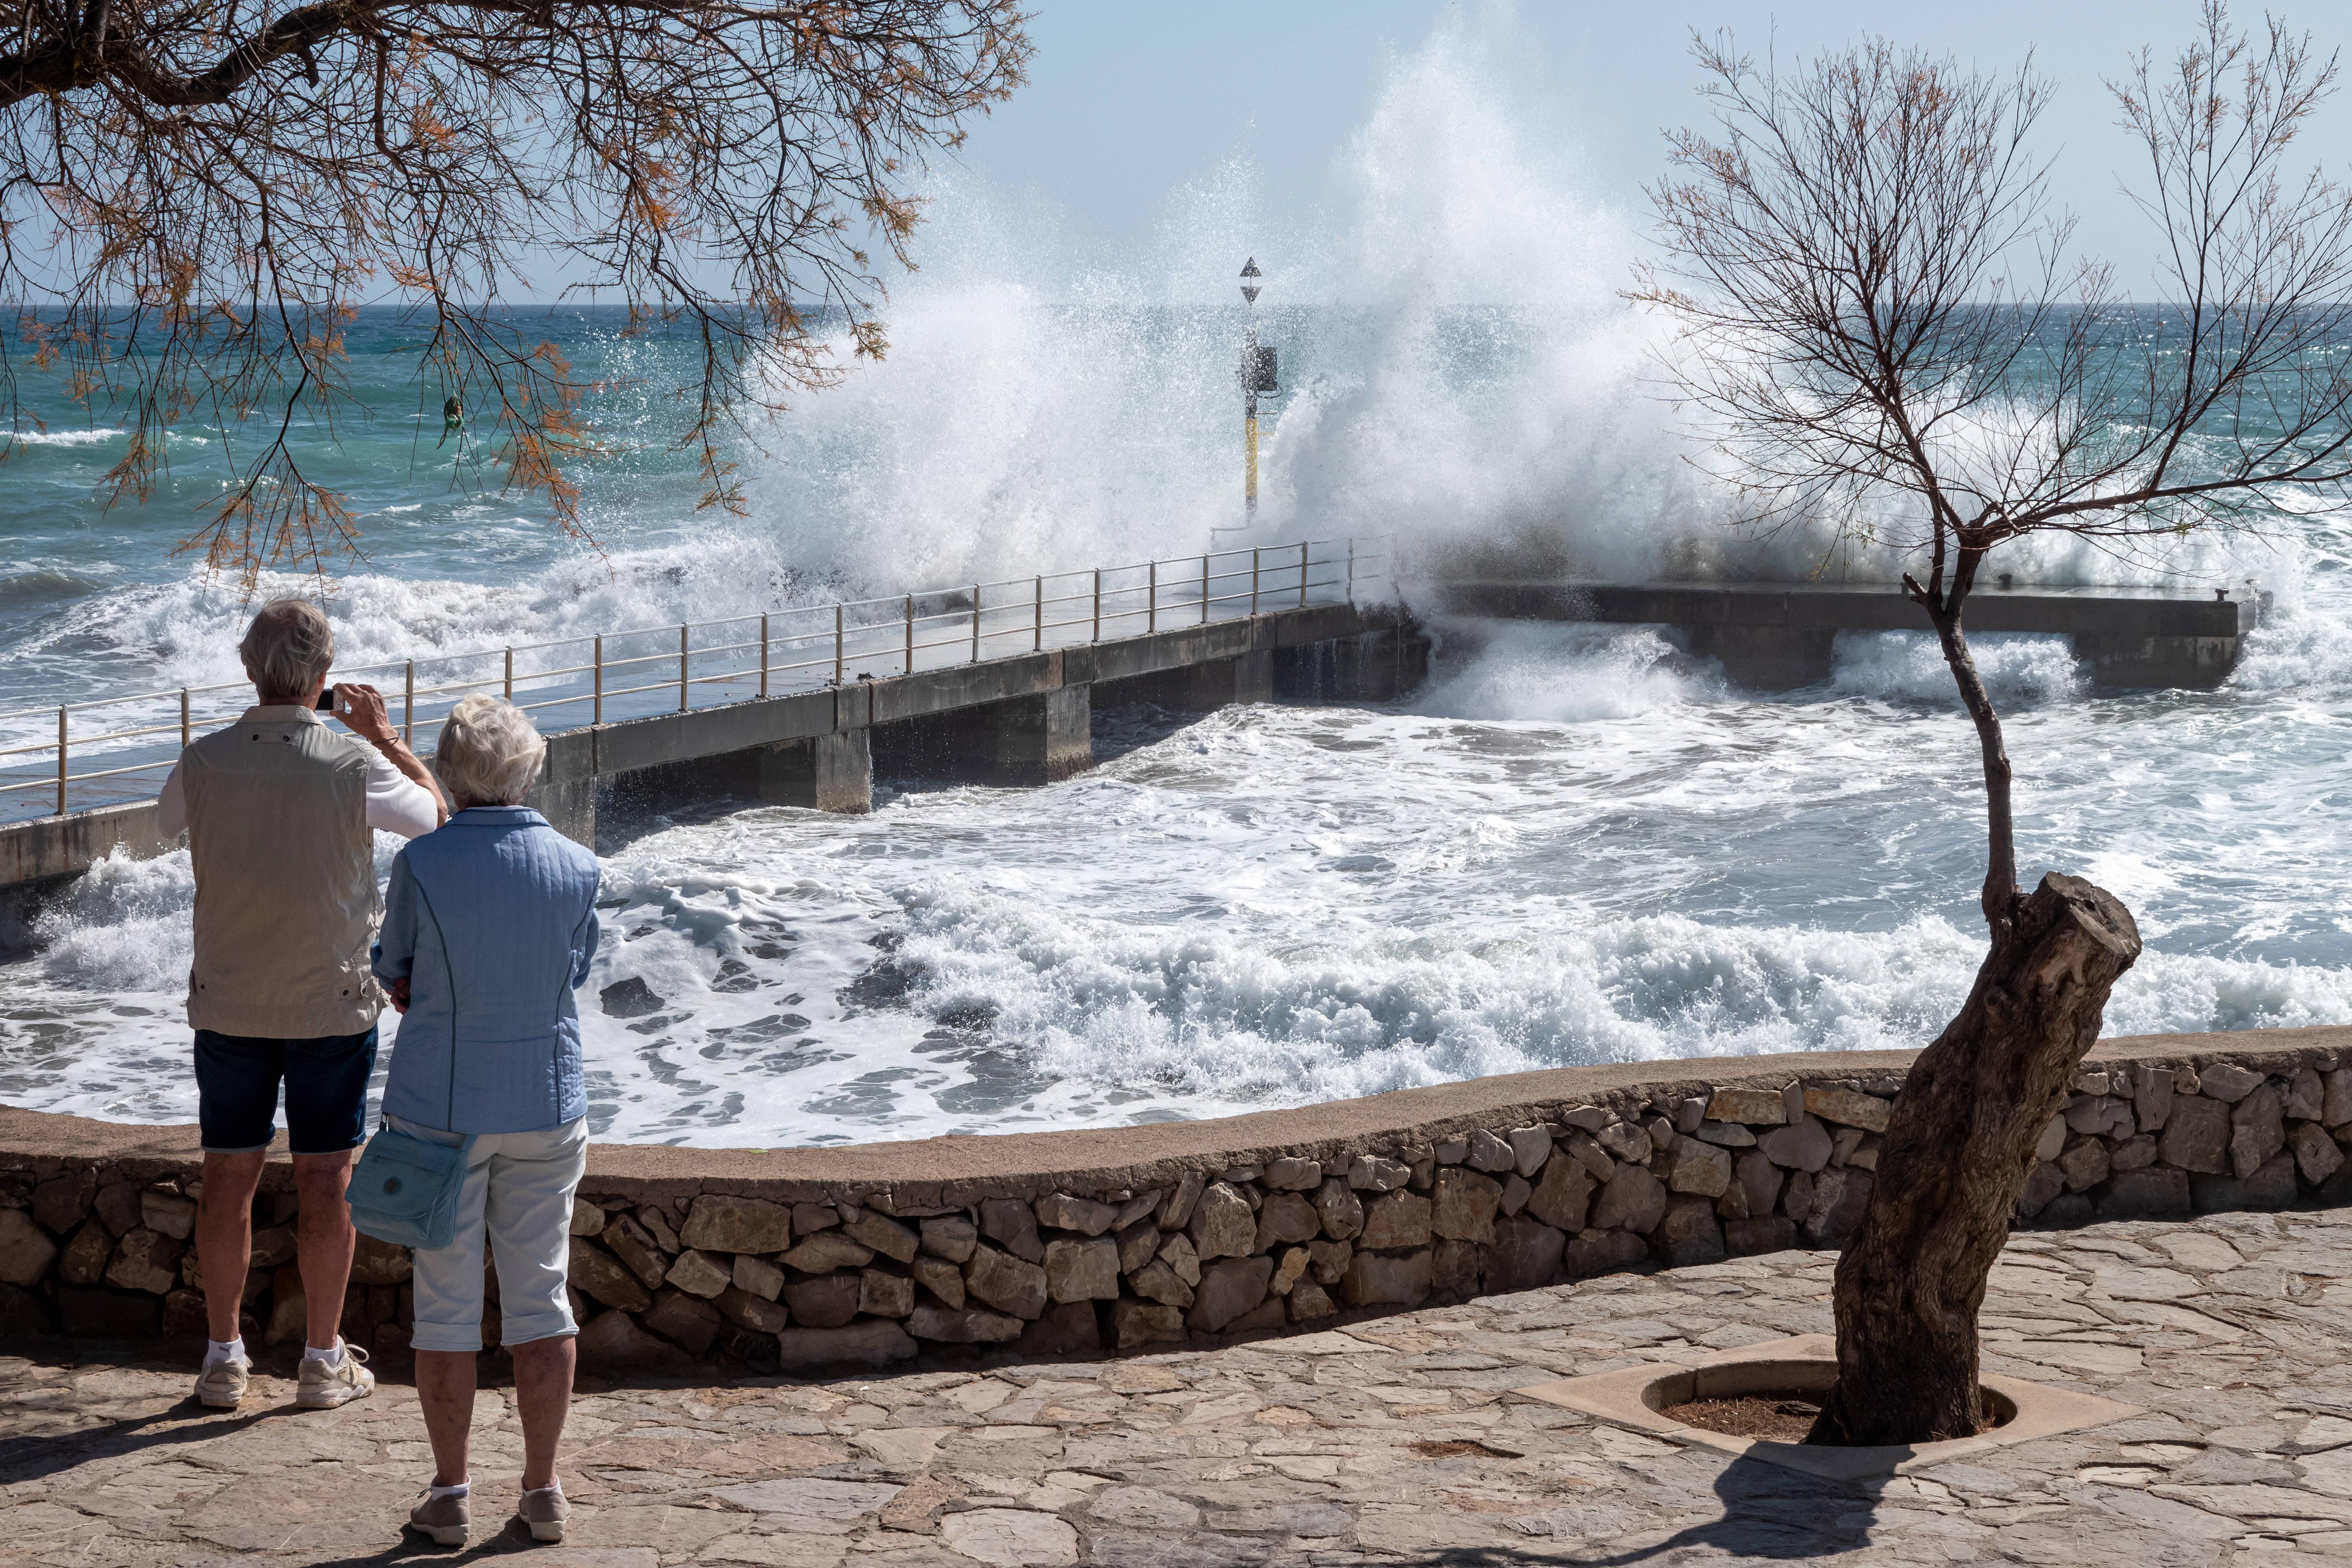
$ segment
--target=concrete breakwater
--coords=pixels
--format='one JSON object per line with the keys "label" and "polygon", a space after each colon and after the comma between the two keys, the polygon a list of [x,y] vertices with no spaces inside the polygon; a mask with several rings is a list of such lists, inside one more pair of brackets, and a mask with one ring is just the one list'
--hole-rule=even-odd
{"label": "concrete breakwater", "polygon": [[[1911,1053],[1853,1053],[1553,1069],[1228,1119],[1113,1129],[777,1151],[595,1145],[574,1211],[570,1278],[590,1363],[676,1370],[710,1360],[793,1371],[843,1365],[1101,1353],[1265,1334],[1629,1269],[1844,1243],[1860,1219]],[[2352,1028],[2112,1039],[2095,1050],[2041,1142],[2018,1215],[2039,1224],[2343,1202],[2352,1197]],[[194,1127],[145,1128],[0,1110],[0,1334],[117,1338],[197,1334],[204,1324],[192,1233],[200,1166]],[[303,1327],[290,1168],[278,1160],[264,1177],[247,1289],[250,1336],[283,1341]],[[376,1347],[404,1345],[411,1315],[406,1253],[362,1239],[345,1315],[346,1336]]]}

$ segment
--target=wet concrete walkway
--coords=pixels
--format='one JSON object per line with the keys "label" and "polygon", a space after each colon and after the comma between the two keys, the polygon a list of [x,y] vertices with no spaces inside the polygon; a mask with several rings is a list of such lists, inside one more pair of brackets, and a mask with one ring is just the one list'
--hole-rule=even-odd
{"label": "wet concrete walkway", "polygon": [[484,1391],[478,1426],[475,1541],[461,1552],[403,1536],[399,1522],[431,1468],[412,1390],[395,1384],[338,1413],[296,1413],[288,1377],[264,1377],[241,1412],[207,1414],[186,1401],[191,1373],[174,1362],[68,1360],[51,1352],[0,1361],[0,1562],[69,1565],[450,1563],[523,1552],[542,1568],[655,1568],[687,1563],[896,1568],[1087,1563],[1165,1568],[1237,1564],[1446,1563],[2002,1563],[2163,1566],[2352,1558],[2352,1210],[2106,1225],[2014,1237],[1988,1300],[1986,1369],[2095,1391],[2149,1411],[2123,1424],[1958,1459],[1918,1476],[1842,1486],[1596,1424],[1521,1390],[1696,1347],[1730,1347],[1828,1329],[1832,1255],[1795,1252],[1642,1277],[1616,1277],[1210,1352],[814,1384],[753,1377],[715,1385],[583,1386],[562,1471],[576,1510],[570,1542],[541,1548],[509,1528],[520,1443],[506,1389]]}

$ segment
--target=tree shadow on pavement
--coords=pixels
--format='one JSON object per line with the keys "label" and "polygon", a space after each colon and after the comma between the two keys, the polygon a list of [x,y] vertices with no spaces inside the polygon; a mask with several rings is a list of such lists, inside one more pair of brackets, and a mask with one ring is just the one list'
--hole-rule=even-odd
{"label": "tree shadow on pavement", "polygon": [[121,1458],[162,1446],[205,1442],[238,1433],[271,1416],[295,1414],[291,1398],[281,1405],[244,1411],[234,1415],[205,1410],[192,1396],[167,1408],[142,1416],[63,1433],[26,1433],[0,1438],[0,1486],[37,1479],[96,1460]]}

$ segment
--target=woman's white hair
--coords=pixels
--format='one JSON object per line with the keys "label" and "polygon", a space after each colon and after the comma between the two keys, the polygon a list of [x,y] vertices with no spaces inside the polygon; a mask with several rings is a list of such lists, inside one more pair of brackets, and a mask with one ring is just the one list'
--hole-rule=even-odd
{"label": "woman's white hair", "polygon": [[448,713],[441,730],[436,755],[436,771],[458,807],[520,804],[539,777],[546,746],[527,714],[503,700],[478,694],[462,699]]}

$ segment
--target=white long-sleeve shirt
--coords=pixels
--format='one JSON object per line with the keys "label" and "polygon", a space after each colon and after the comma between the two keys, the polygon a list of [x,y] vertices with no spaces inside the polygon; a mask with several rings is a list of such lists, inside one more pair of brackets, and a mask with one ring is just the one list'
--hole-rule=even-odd
{"label": "white long-sleeve shirt", "polygon": [[[413,839],[434,830],[439,822],[434,795],[402,773],[381,752],[362,741],[367,764],[365,809],[367,826]],[[186,812],[179,766],[175,765],[162,789],[158,800],[160,835],[166,842],[176,837],[187,827]],[[265,719],[279,721],[297,715],[308,722],[323,723],[314,710],[289,705],[249,709],[238,722]]]}

